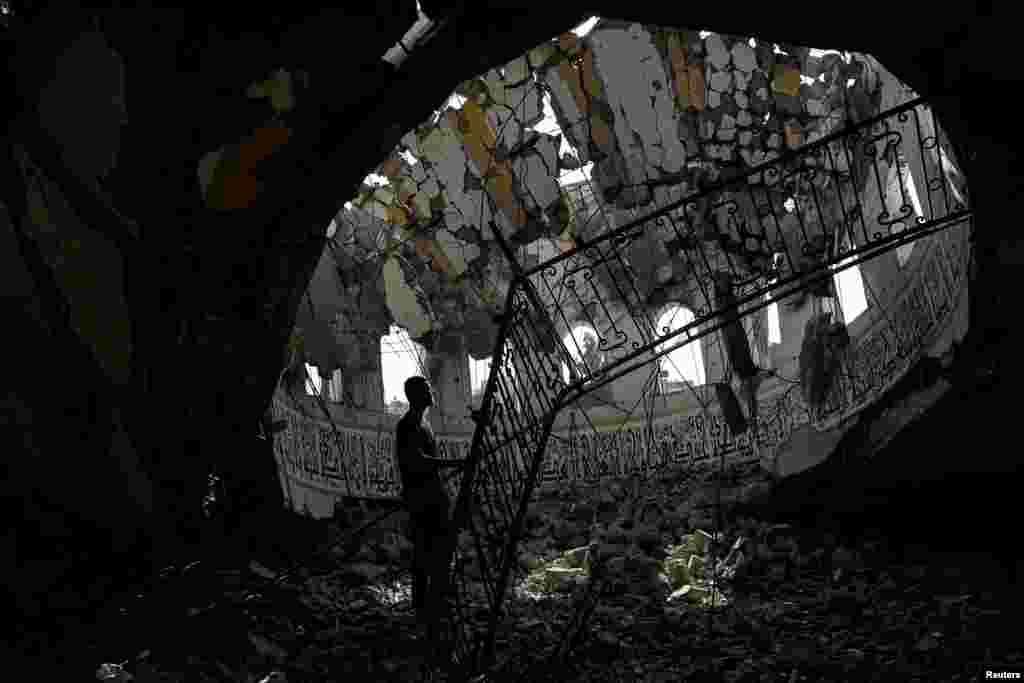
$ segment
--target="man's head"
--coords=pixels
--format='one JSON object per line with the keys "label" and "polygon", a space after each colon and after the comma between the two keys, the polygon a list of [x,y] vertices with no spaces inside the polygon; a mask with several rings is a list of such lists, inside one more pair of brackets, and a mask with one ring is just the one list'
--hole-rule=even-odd
{"label": "man's head", "polygon": [[405,393],[410,406],[413,410],[421,410],[433,405],[433,396],[428,381],[423,376],[413,376],[406,380],[404,387]]}

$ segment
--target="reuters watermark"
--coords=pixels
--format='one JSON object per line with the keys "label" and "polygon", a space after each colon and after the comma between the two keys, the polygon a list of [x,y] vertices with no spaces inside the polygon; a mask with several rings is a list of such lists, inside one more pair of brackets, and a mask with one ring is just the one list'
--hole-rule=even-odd
{"label": "reuters watermark", "polygon": [[1017,671],[1002,671],[984,670],[984,680],[1022,680],[1022,673]]}

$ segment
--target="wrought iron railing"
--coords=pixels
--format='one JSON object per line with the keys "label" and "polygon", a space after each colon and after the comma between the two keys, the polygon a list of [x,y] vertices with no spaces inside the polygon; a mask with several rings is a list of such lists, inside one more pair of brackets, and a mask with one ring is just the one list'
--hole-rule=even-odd
{"label": "wrought iron railing", "polygon": [[[957,189],[939,167],[937,130],[925,101],[914,100],[850,129],[837,132],[711,188],[653,211],[526,272],[524,276],[539,294],[545,311],[537,319],[549,318],[560,338],[581,323],[596,331],[603,362],[600,368],[577,362],[582,371],[566,388],[559,404],[563,406],[685,344],[724,327],[729,312],[744,317],[768,305],[767,294],[777,301],[829,280],[835,273],[969,217],[964,188]],[[629,254],[635,246],[647,247],[652,234],[688,266],[688,274],[664,295],[687,303],[694,314],[692,322],[672,330],[655,330],[652,299],[639,290]],[[899,200],[898,214],[867,205],[865,198],[882,197],[893,190],[887,181],[891,164],[899,170],[895,175]],[[908,164],[920,170],[923,216],[915,217],[903,165]],[[728,309],[715,299],[715,280],[724,272],[732,280],[735,301]]]}
{"label": "wrought iron railing", "polygon": [[[462,553],[452,575],[452,609],[446,618],[448,642],[469,672],[491,667],[496,634],[504,618],[503,601],[517,567],[516,549],[526,509],[537,481],[552,423],[561,409],[581,396],[767,305],[769,291],[775,301],[816,288],[837,272],[970,217],[966,194],[942,168],[936,126],[925,102],[917,99],[849,129],[842,130],[679,201],[648,212],[545,263],[518,274],[510,287],[492,366],[458,499],[455,523],[463,538]],[[659,301],[638,285],[632,249],[649,247],[652,239],[662,243],[686,272],[661,296],[685,302],[694,313],[693,321],[677,329],[656,329],[652,322]],[[573,354],[562,340],[576,324],[588,324],[597,334],[604,362],[597,368],[581,353]],[[923,181],[924,215],[916,219],[901,166],[907,162]],[[894,216],[885,210],[890,165],[895,165],[901,207]],[[733,287],[727,298],[714,292],[724,273]],[[563,364],[580,370],[564,382]]]}

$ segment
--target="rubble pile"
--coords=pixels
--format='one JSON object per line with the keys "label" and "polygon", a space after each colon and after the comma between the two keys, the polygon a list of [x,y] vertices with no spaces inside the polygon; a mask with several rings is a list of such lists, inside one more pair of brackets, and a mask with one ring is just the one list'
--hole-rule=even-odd
{"label": "rubble pile", "polygon": [[[968,674],[994,662],[1007,669],[1024,665],[1020,649],[1006,626],[1007,611],[966,561],[961,567],[947,559],[905,559],[880,539],[866,538],[840,543],[836,536],[746,517],[724,503],[721,527],[716,526],[717,473],[667,472],[642,480],[608,480],[597,486],[561,485],[542,488],[528,511],[519,557],[522,580],[505,600],[507,618],[500,621],[495,645],[502,656],[531,657],[561,681],[685,680],[708,675],[716,680],[886,680],[892,676],[924,680],[968,680]],[[410,605],[409,542],[400,534],[382,529],[354,552],[338,546],[319,569],[300,571],[269,593],[251,589],[279,578],[279,570],[256,564],[226,580],[220,604],[236,611],[236,620],[203,630],[198,625],[217,611],[199,598],[180,606],[175,656],[164,642],[154,642],[142,653],[121,652],[120,662],[95,671],[98,680],[173,681],[282,681],[335,680],[343,676],[380,681],[418,680],[430,653]],[[557,647],[583,588],[600,574],[601,598],[585,627],[581,645],[557,671],[544,662]],[[728,471],[722,475],[722,500],[742,502],[768,485],[758,476]],[[481,587],[471,593],[467,614],[486,615],[487,602]],[[240,648],[228,647],[236,630],[242,635]]]}

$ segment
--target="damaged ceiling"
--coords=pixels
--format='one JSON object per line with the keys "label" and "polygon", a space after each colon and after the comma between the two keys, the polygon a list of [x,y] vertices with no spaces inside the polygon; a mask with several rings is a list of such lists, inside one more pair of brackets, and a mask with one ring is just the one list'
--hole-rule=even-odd
{"label": "damaged ceiling", "polygon": [[[786,150],[811,142],[879,112],[880,68],[870,56],[761,42],[754,38],[599,20],[588,34],[565,33],[504,65],[461,84],[445,106],[406,135],[337,215],[296,325],[309,362],[329,371],[357,365],[359,353],[344,339],[370,332],[382,334],[395,322],[428,349],[467,353],[479,359],[491,356],[497,332],[496,320],[514,272],[493,234],[498,229],[525,267],[543,261],[717,181],[773,159]],[[691,274],[677,252],[672,254],[670,235],[649,231],[627,252],[640,303],[651,306],[695,289],[681,286]],[[753,274],[770,269],[775,247],[736,232],[728,210],[718,209],[690,216],[717,250],[731,252]],[[580,203],[569,188],[583,184],[594,199]],[[779,206],[801,189],[778,185]],[[746,213],[756,209],[738,195],[735,204]],[[798,229],[799,216],[789,214],[789,230]]]}

